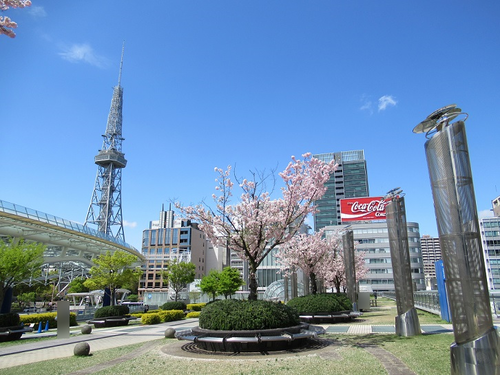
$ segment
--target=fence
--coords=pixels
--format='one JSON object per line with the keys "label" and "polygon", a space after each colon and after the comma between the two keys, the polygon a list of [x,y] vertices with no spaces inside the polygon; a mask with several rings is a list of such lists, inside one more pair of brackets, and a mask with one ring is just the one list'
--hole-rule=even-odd
{"label": "fence", "polygon": [[[413,293],[414,299],[414,303],[416,308],[438,315],[441,315],[441,308],[439,302],[439,295],[438,291],[421,291]],[[493,317],[500,318],[500,295],[490,294],[490,302],[491,310]],[[394,300],[396,299],[395,292],[384,292],[383,296]]]}

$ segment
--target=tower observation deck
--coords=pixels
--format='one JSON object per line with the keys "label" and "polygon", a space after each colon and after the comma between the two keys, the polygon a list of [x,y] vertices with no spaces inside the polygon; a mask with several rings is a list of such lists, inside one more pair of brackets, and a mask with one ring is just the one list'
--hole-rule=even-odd
{"label": "tower observation deck", "polygon": [[105,134],[103,136],[103,143],[101,149],[95,157],[94,161],[98,168],[91,200],[84,225],[85,226],[92,224],[96,226],[98,231],[111,236],[119,240],[125,241],[123,226],[122,211],[121,186],[122,169],[126,167],[127,161],[122,150],[122,119],[123,89],[121,86],[121,80],[124,48],[122,46],[122,51],[119,74],[118,83],[114,88]]}

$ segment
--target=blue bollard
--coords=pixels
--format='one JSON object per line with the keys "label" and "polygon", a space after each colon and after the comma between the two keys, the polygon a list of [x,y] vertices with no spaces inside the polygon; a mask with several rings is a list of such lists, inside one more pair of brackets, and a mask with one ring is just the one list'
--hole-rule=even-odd
{"label": "blue bollard", "polygon": [[38,332],[36,333],[41,333],[42,331],[42,323],[40,320],[38,328]]}
{"label": "blue bollard", "polygon": [[46,322],[45,331],[48,331],[49,329],[49,321],[47,320]]}

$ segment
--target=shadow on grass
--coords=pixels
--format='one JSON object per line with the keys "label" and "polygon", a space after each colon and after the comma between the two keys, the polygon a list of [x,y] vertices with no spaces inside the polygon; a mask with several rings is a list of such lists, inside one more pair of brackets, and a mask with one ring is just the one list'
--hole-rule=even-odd
{"label": "shadow on grass", "polygon": [[378,346],[382,345],[388,342],[395,342],[401,338],[396,335],[387,334],[381,335],[377,335],[371,334],[351,336],[343,335],[342,336],[329,334],[325,338],[332,340],[335,345],[347,345],[355,347]]}

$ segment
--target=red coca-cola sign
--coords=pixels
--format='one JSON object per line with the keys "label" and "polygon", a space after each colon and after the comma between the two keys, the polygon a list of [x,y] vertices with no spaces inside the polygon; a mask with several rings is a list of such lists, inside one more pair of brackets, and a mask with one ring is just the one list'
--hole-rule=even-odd
{"label": "red coca-cola sign", "polygon": [[362,198],[356,198],[342,199],[340,200],[341,214],[341,222],[356,221],[386,220],[386,215],[385,208],[390,201],[391,200],[386,200],[382,197],[366,197]]}

